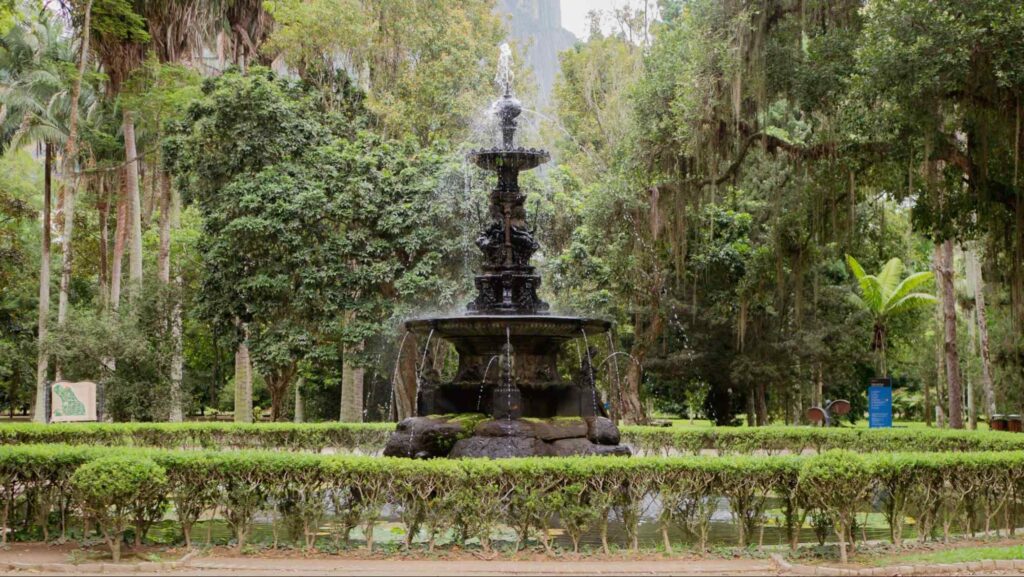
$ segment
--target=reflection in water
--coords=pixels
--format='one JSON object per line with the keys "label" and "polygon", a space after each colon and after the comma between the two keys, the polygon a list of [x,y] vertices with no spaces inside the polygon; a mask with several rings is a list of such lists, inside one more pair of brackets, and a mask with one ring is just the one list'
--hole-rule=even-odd
{"label": "reflection in water", "polygon": [[[254,544],[272,544],[277,530],[277,542],[281,545],[301,543],[301,522],[297,528],[289,529],[288,523],[267,514],[258,516],[247,541]],[[780,499],[768,498],[765,507],[765,520],[749,539],[750,544],[779,545],[789,544]],[[709,535],[709,546],[734,546],[738,544],[737,529],[729,509],[727,499],[721,498],[712,517]],[[650,548],[662,545],[661,528],[658,519],[661,513],[660,501],[655,497],[646,499],[640,509],[643,513],[638,530],[640,546]],[[405,529],[392,508],[386,506],[374,532],[374,542],[378,544],[404,543]],[[233,538],[232,531],[222,519],[198,523],[192,533],[193,542],[199,544],[206,543],[208,538],[213,545],[228,545]],[[857,538],[865,537],[869,540],[889,540],[889,530],[880,513],[865,511],[858,515],[858,523],[868,522],[862,532],[858,527]],[[154,526],[150,533],[150,540],[169,543],[180,541],[180,527],[170,518]],[[609,542],[624,547],[628,544],[624,523],[613,515],[608,526]],[[330,543],[335,529],[339,524],[336,517],[328,514],[321,525],[321,544]],[[698,540],[678,526],[672,526],[669,531],[673,544],[694,545]],[[601,548],[600,534],[596,525],[582,537],[581,545],[592,549]],[[809,517],[800,531],[799,542],[803,544],[817,543],[818,539]],[[557,545],[565,549],[572,549],[571,539],[558,528],[551,531]],[[515,533],[511,528],[500,525],[494,541],[515,542]],[[361,529],[356,528],[351,531],[352,546],[362,545],[365,539]],[[453,542],[454,534],[450,533],[437,540],[437,545],[443,546]],[[905,537],[914,536],[913,524],[905,529]],[[834,533],[830,528],[826,533],[826,540],[835,541]],[[426,543],[426,535],[421,535],[413,542]]]}

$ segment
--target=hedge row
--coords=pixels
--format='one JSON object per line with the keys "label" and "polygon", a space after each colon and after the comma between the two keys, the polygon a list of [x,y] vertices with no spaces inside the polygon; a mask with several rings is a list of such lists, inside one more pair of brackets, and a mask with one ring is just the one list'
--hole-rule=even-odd
{"label": "hedge row", "polygon": [[834,449],[843,449],[858,452],[945,452],[1008,451],[1024,449],[1024,434],[996,431],[978,431],[922,428],[902,429],[825,428],[781,426],[749,428],[714,427],[697,429],[627,426],[622,429],[623,440],[644,453],[666,455],[674,453],[697,455],[704,450],[715,450],[719,455],[764,453],[769,455],[786,454],[819,453]]}
{"label": "hedge row", "polygon": [[191,423],[82,423],[48,424],[21,423],[0,425],[0,445],[51,444],[152,447],[168,449],[184,448],[221,449],[286,449],[318,452],[328,448],[342,451],[371,453],[380,451],[395,428],[395,423],[314,423],[308,424],[274,423],[249,424],[235,423]]}
{"label": "hedge row", "polygon": [[[622,440],[643,454],[668,456],[674,454],[695,455],[704,450],[712,450],[721,455],[818,453],[832,449],[844,449],[860,452],[947,452],[1024,450],[1024,434],[989,431],[963,431],[924,429],[888,429],[882,430],[839,428],[822,429],[809,427],[697,428],[622,427]],[[0,425],[0,445],[59,443],[89,445],[176,448],[288,449],[318,452],[328,448],[336,451],[372,453],[381,450],[394,427],[392,423],[245,424],[225,423],[126,423],[122,424],[16,424]]]}
{"label": "hedge row", "polygon": [[607,457],[491,460],[419,460],[257,451],[178,451],[153,449],[23,445],[0,447],[0,482],[4,488],[0,530],[41,524],[45,533],[52,523],[85,518],[99,527],[112,546],[128,526],[135,525],[137,538],[172,505],[187,545],[191,529],[203,513],[214,508],[233,530],[242,548],[258,514],[271,514],[277,524],[295,528],[294,539],[313,549],[326,516],[332,514],[331,535],[339,546],[360,526],[373,549],[373,528],[388,511],[405,525],[406,548],[418,538],[432,549],[439,538],[452,533],[458,541],[475,538],[486,551],[500,524],[513,528],[517,537],[517,548],[532,538],[551,551],[550,529],[560,526],[575,545],[589,529],[599,532],[607,550],[609,519],[624,523],[625,545],[638,548],[638,526],[645,511],[658,511],[665,549],[672,550],[671,527],[681,527],[701,549],[707,546],[711,518],[724,496],[736,523],[740,545],[745,545],[766,525],[769,496],[782,500],[785,527],[795,548],[800,528],[810,516],[833,527],[843,550],[856,536],[853,525],[859,511],[880,510],[890,522],[893,540],[898,544],[906,517],[913,516],[919,536],[1013,526],[1014,511],[1024,491],[1024,454],[1017,452],[861,454],[834,450],[818,456],[622,458]]}

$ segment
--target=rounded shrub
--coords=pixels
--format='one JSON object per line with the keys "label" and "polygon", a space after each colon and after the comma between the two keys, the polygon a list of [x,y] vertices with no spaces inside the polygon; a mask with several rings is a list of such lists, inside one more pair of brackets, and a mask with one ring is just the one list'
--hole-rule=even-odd
{"label": "rounded shrub", "polygon": [[840,548],[840,556],[843,563],[847,563],[847,541],[859,503],[866,498],[874,482],[874,470],[862,456],[848,450],[832,450],[817,456],[806,459],[800,469],[797,487],[808,503],[830,513],[833,517]]}
{"label": "rounded shrub", "polygon": [[120,559],[120,548],[124,533],[129,524],[138,519],[142,513],[158,508],[165,497],[167,479],[165,469],[148,458],[125,456],[104,456],[80,466],[71,477],[70,482],[76,498],[85,513],[93,519],[101,530],[115,562]]}

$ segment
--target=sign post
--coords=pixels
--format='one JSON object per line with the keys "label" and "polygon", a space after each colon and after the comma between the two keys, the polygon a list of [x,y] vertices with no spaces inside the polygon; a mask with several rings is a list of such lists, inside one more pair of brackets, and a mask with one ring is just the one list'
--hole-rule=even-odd
{"label": "sign post", "polygon": [[892,387],[890,378],[877,378],[872,379],[868,391],[869,428],[892,428]]}

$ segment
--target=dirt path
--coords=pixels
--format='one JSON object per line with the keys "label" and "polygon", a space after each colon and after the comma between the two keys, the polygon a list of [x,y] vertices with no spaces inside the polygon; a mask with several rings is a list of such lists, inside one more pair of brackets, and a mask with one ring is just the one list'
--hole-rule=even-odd
{"label": "dirt path", "polygon": [[223,558],[193,559],[191,568],[181,570],[180,574],[202,574],[225,573],[255,575],[303,574],[308,575],[391,575],[399,576],[461,575],[556,575],[561,576],[586,575],[779,575],[769,560],[650,560],[620,561],[567,560],[521,561],[497,560],[368,560],[332,559],[277,559]]}
{"label": "dirt path", "polygon": [[[362,558],[350,556],[319,556],[309,557],[293,552],[255,556],[239,556],[229,550],[219,549],[210,554],[193,557],[185,567],[148,572],[132,566],[112,567],[101,546],[80,551],[75,544],[52,545],[40,543],[17,543],[0,550],[0,575],[25,575],[56,572],[58,566],[67,568],[74,557],[89,565],[73,568],[69,575],[79,574],[103,562],[102,572],[106,575],[320,575],[325,576],[348,575],[356,576],[389,575],[408,577],[435,575],[525,576],[538,575],[572,576],[581,575],[779,575],[778,571],[769,559],[664,559],[655,557],[625,558],[607,557],[574,559],[549,559],[542,556],[513,559],[498,557],[492,560],[482,559],[466,554],[446,559],[402,558]],[[168,551],[160,556],[165,560],[178,560],[185,551]],[[8,563],[33,564],[33,568],[12,569]],[[131,563],[140,560],[131,556],[124,561]]]}

